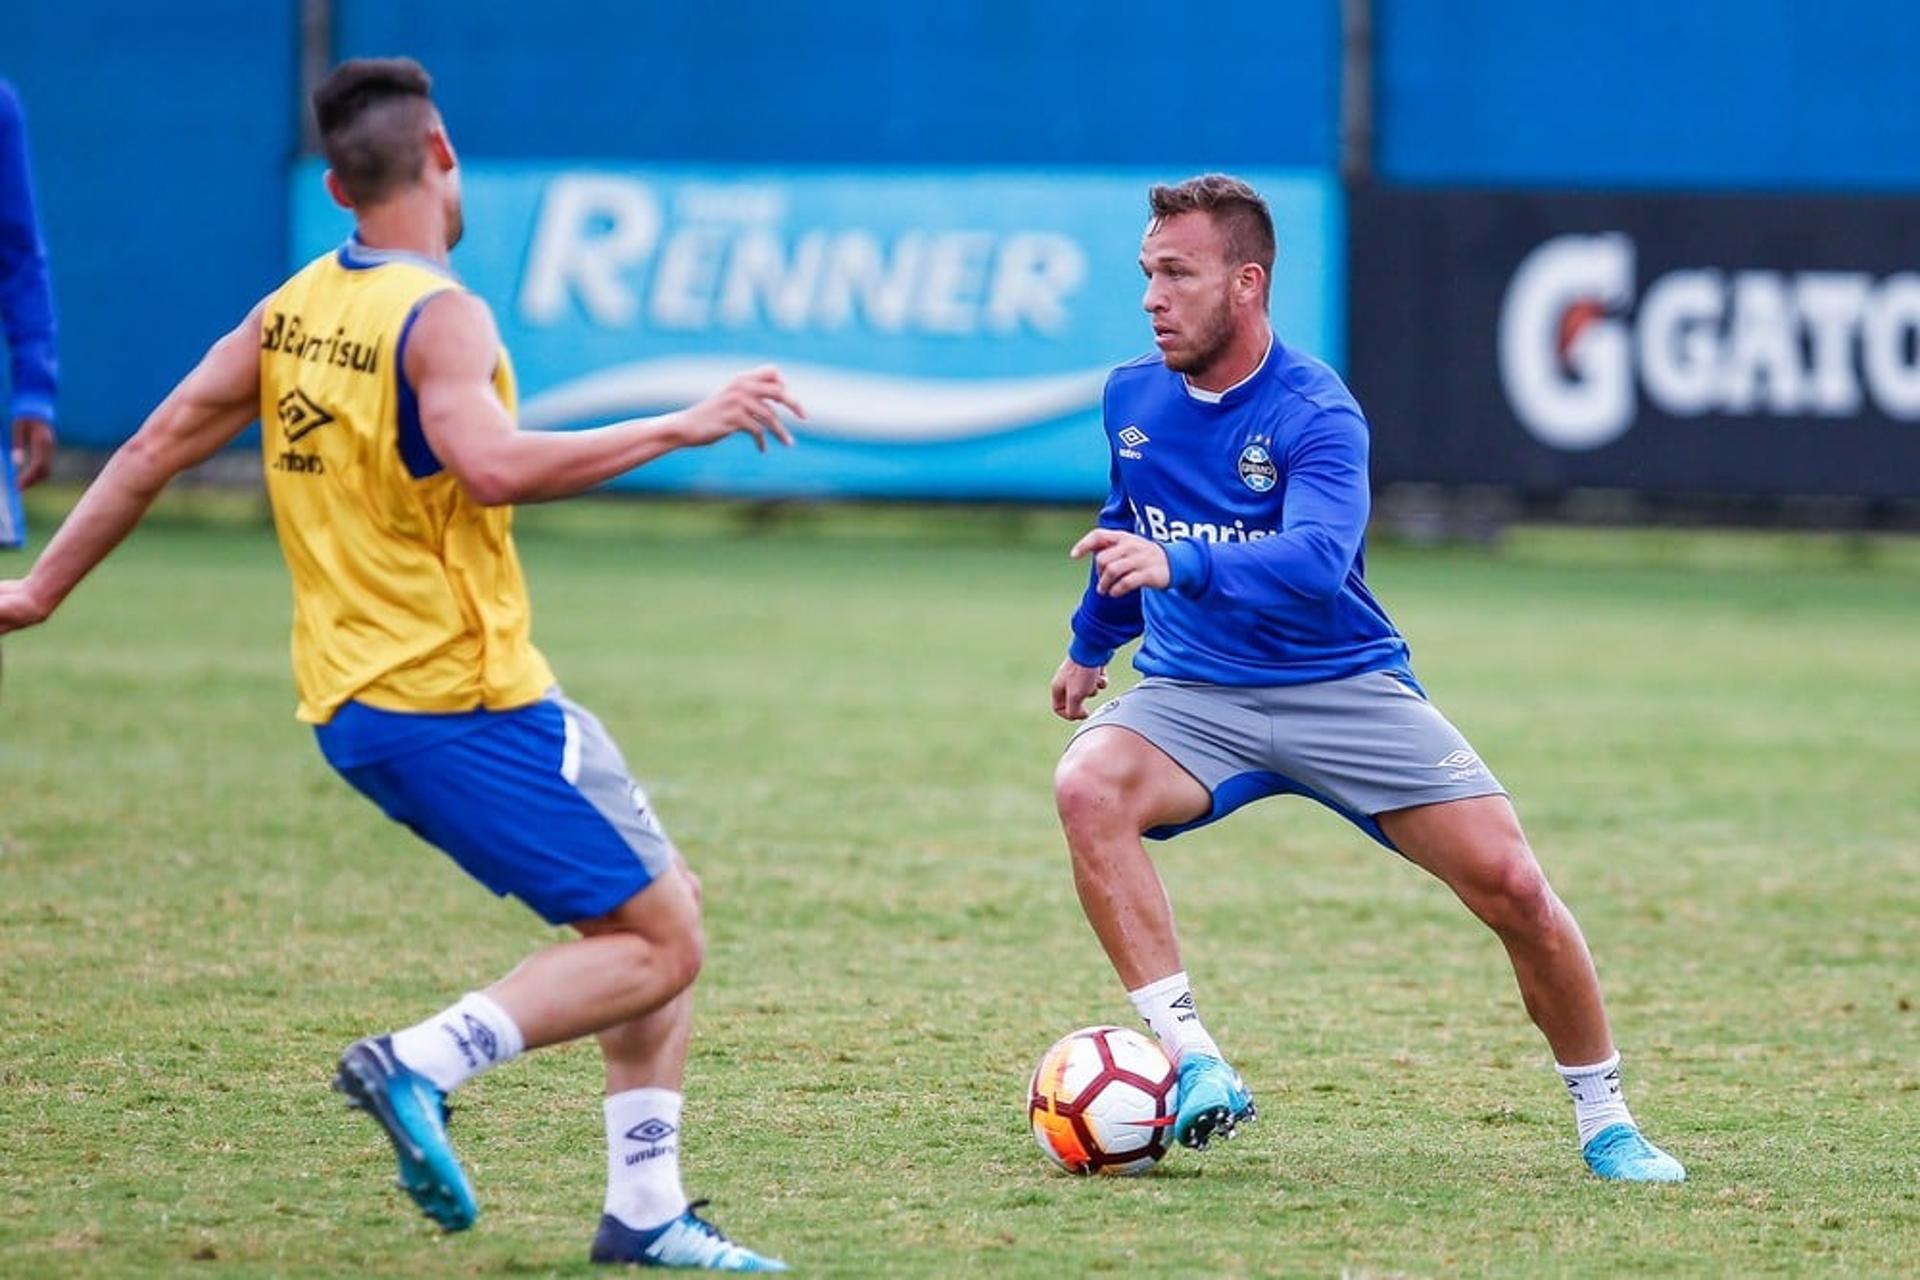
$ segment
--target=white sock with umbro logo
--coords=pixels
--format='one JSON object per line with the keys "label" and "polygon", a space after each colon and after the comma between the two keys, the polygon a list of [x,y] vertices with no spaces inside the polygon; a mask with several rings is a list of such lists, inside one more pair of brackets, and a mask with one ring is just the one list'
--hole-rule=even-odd
{"label": "white sock with umbro logo", "polygon": [[1199,1019],[1188,976],[1184,970],[1129,991],[1129,999],[1176,1066],[1186,1054],[1199,1053],[1218,1058],[1222,1056],[1216,1044]]}
{"label": "white sock with umbro logo", "polygon": [[394,1053],[404,1065],[433,1081],[443,1092],[450,1092],[470,1077],[517,1056],[524,1048],[523,1034],[507,1013],[485,993],[475,991],[435,1016],[391,1036]]}
{"label": "white sock with umbro logo", "polygon": [[650,1230],[678,1218],[689,1205],[681,1182],[678,1141],[683,1102],[680,1092],[661,1088],[637,1088],[608,1096],[604,1102],[608,1142],[608,1181],[604,1211],[634,1230]]}
{"label": "white sock with umbro logo", "polygon": [[1620,1055],[1616,1052],[1606,1060],[1592,1065],[1570,1067],[1556,1063],[1556,1069],[1567,1086],[1574,1102],[1579,1141],[1583,1148],[1597,1133],[1614,1124],[1635,1124],[1625,1103],[1621,1082]]}

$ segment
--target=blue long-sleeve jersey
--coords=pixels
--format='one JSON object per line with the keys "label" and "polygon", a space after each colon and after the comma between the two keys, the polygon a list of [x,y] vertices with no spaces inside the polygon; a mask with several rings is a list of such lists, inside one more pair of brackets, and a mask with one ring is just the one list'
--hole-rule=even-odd
{"label": "blue long-sleeve jersey", "polygon": [[0,79],[0,322],[11,358],[12,415],[53,419],[57,376],[55,313],[48,278],[46,249],[36,218],[21,105],[11,84]]}
{"label": "blue long-sleeve jersey", "polygon": [[1327,365],[1274,341],[1260,367],[1243,382],[1218,395],[1193,388],[1154,353],[1118,367],[1106,383],[1102,411],[1112,453],[1112,488],[1098,520],[1103,527],[1129,530],[1167,547],[1172,587],[1106,598],[1090,584],[1072,621],[1071,658],[1084,666],[1104,666],[1120,646],[1145,633],[1134,664],[1144,674],[1235,686],[1281,686],[1339,679],[1382,669],[1411,676],[1407,646],[1364,582],[1364,535],[1370,506],[1367,425],[1350,391]]}

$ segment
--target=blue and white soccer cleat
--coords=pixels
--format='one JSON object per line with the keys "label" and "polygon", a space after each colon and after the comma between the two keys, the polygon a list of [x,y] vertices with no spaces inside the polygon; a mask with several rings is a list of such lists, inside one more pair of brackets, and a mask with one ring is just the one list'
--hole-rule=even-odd
{"label": "blue and white soccer cleat", "polygon": [[381,1125],[395,1148],[399,1174],[397,1183],[431,1219],[448,1232],[466,1229],[478,1218],[478,1208],[466,1176],[445,1132],[449,1114],[444,1093],[430,1080],[400,1063],[386,1035],[357,1041],[344,1052],[332,1087],[345,1095],[349,1106],[366,1112]]}
{"label": "blue and white soccer cleat", "polygon": [[758,1254],[730,1240],[717,1228],[696,1213],[709,1202],[695,1200],[680,1217],[652,1230],[633,1230],[611,1215],[604,1215],[590,1250],[589,1261],[598,1264],[743,1272],[783,1272],[790,1269],[783,1261]]}
{"label": "blue and white soccer cleat", "polygon": [[1674,1183],[1683,1182],[1686,1177],[1685,1169],[1677,1160],[1648,1141],[1634,1125],[1616,1122],[1601,1130],[1584,1145],[1582,1153],[1590,1169],[1599,1177],[1608,1181]]}
{"label": "blue and white soccer cleat", "polygon": [[1238,1073],[1221,1059],[1206,1054],[1188,1054],[1182,1058],[1179,1067],[1174,1137],[1182,1145],[1195,1149],[1204,1149],[1215,1136],[1231,1140],[1241,1125],[1255,1121],[1257,1114],[1252,1097]]}

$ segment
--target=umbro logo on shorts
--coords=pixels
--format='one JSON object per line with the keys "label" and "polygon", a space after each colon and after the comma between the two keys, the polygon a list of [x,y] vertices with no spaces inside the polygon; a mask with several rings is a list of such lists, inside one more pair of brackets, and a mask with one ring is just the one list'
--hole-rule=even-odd
{"label": "umbro logo on shorts", "polygon": [[1485,775],[1486,770],[1476,754],[1468,749],[1457,749],[1432,766],[1450,770],[1449,777],[1454,780],[1462,780]]}

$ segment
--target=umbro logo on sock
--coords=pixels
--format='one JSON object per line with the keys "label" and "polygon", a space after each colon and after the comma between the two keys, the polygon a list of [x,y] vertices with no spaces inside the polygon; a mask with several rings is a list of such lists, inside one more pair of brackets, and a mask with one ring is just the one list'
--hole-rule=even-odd
{"label": "umbro logo on sock", "polygon": [[649,1144],[657,1144],[674,1135],[677,1131],[675,1126],[653,1116],[626,1131],[624,1137],[634,1141]]}
{"label": "umbro logo on sock", "polygon": [[669,1141],[677,1132],[676,1127],[656,1117],[651,1117],[627,1130],[624,1136],[630,1140],[644,1144],[640,1149],[626,1153],[623,1162],[625,1166],[630,1167],[661,1157],[677,1155],[677,1144]]}
{"label": "umbro logo on sock", "polygon": [[449,1022],[441,1024],[442,1028],[454,1042],[461,1052],[469,1068],[477,1068],[483,1059],[490,1064],[499,1060],[499,1043],[495,1033],[490,1028],[470,1014],[462,1014],[465,1034]]}

